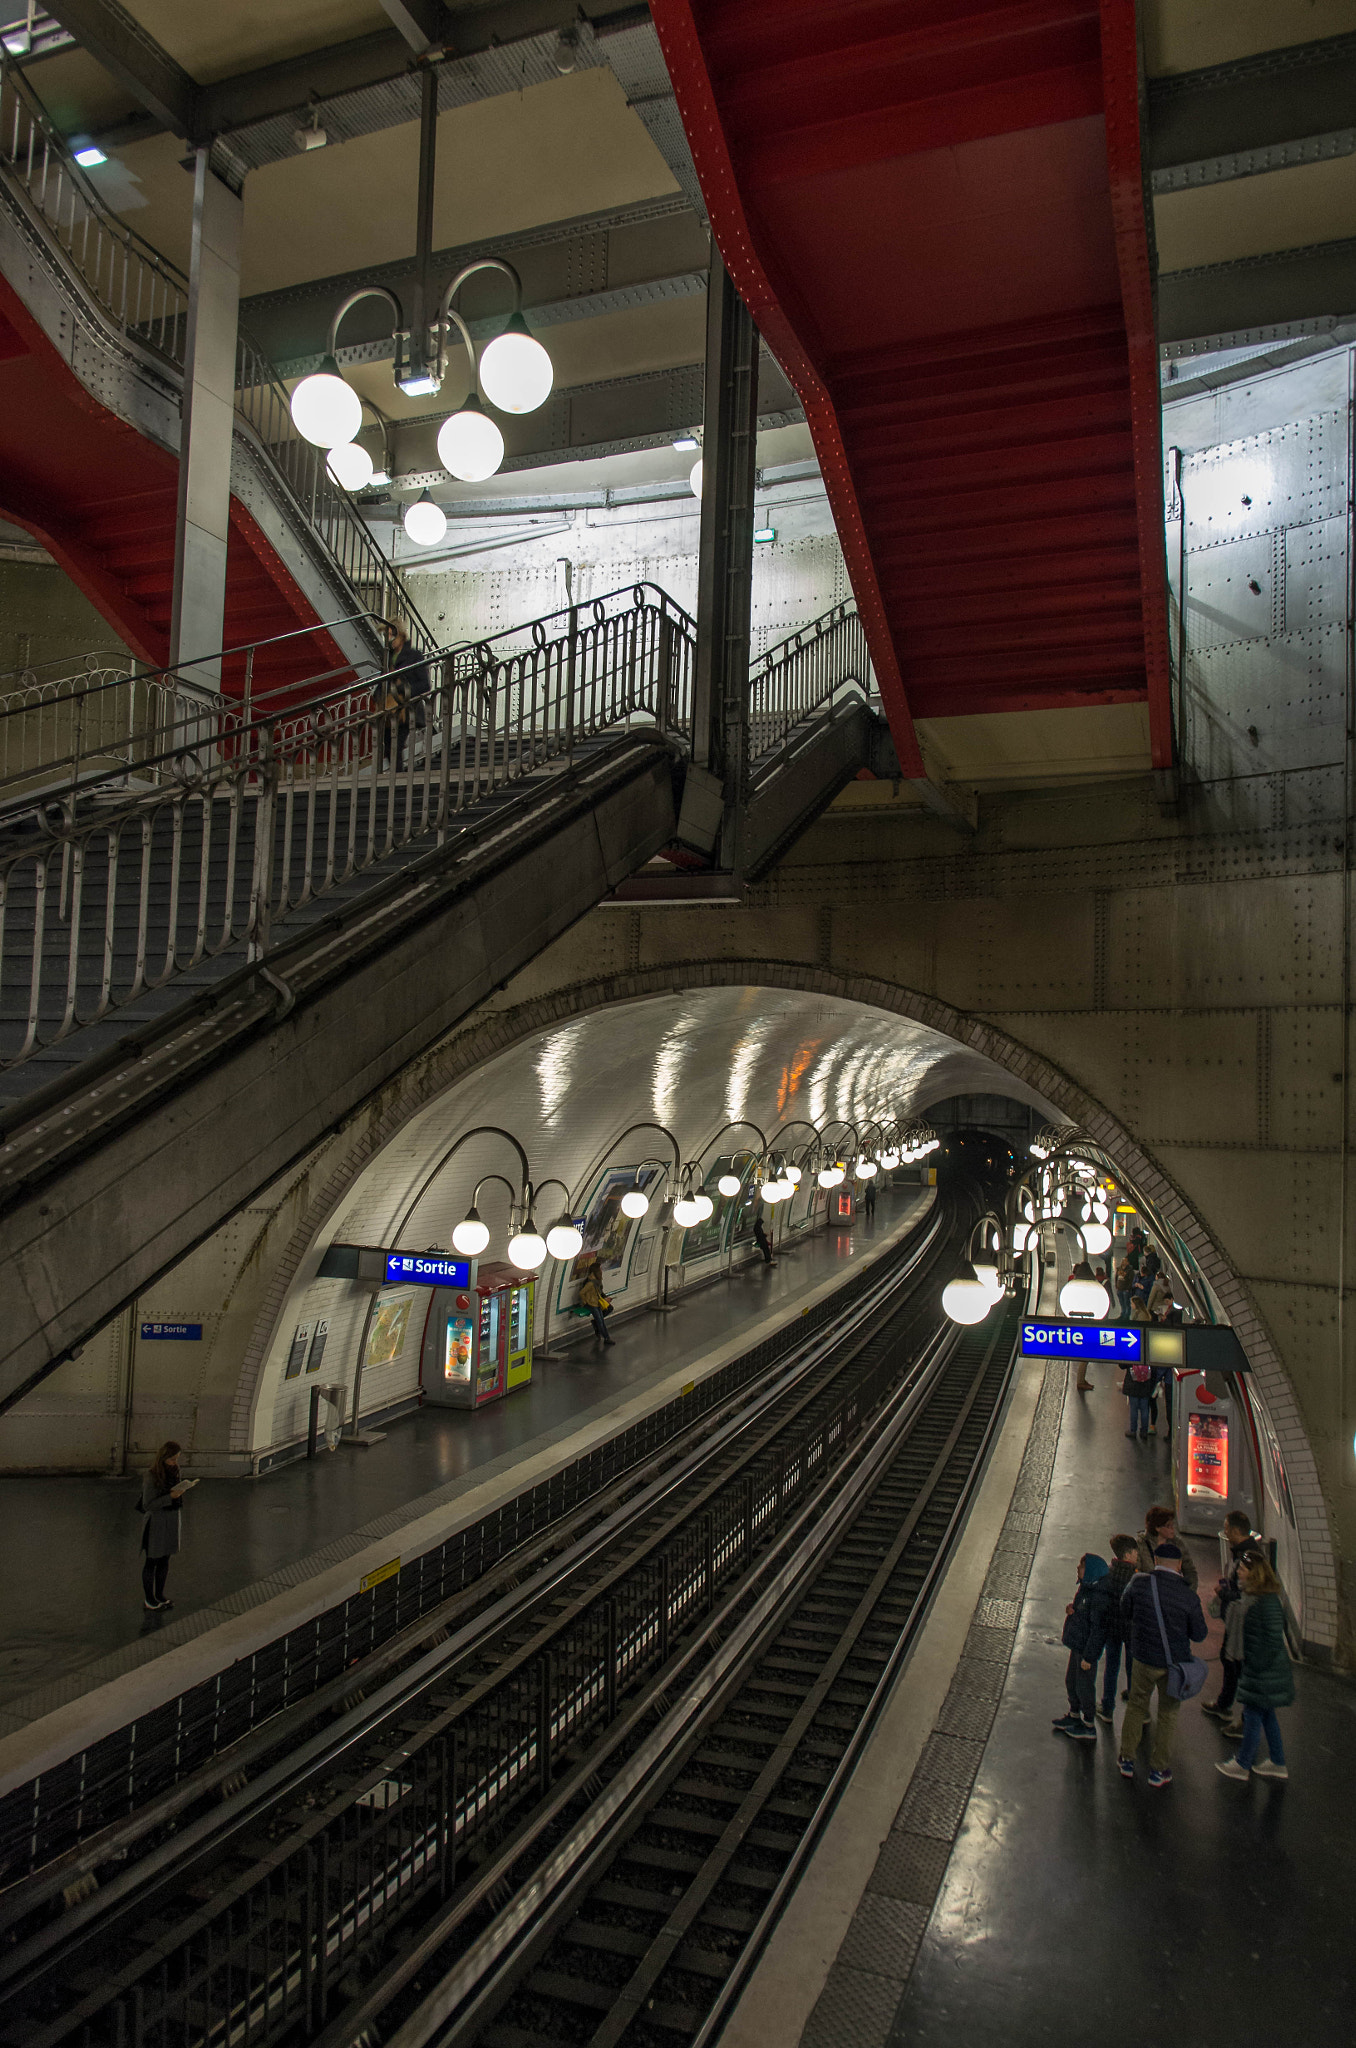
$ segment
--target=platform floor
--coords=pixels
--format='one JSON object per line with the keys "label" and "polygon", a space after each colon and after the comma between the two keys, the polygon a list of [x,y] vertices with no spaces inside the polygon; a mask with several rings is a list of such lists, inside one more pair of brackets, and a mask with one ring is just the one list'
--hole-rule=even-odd
{"label": "platform floor", "polygon": [[589,1339],[538,1365],[531,1385],[477,1413],[426,1407],[390,1425],[384,1443],[284,1465],[256,1480],[204,1479],[185,1502],[183,1549],[170,1566],[171,1612],[147,1615],[141,1601],[137,1477],[0,1477],[0,1524],[5,1530],[5,1568],[0,1581],[0,1736],[14,1731],[195,1636],[217,1619],[333,1560],[335,1543],[388,1532],[393,1520],[412,1520],[502,1473],[505,1498],[513,1492],[513,1468],[541,1449],[758,1326],[783,1321],[802,1299],[911,1226],[933,1198],[915,1189],[882,1190],[876,1219],[842,1232],[819,1231],[787,1248],[772,1269],[757,1262],[690,1294],[667,1314],[648,1314],[618,1325],[610,1351]]}
{"label": "platform floor", "polygon": [[[1110,1534],[1139,1529],[1147,1505],[1172,1498],[1167,1441],[1128,1442],[1117,1376],[1103,1372],[1085,1397],[1054,1367],[1024,1367],[992,1469],[961,1548],[962,1613],[952,1569],[886,1718],[724,2037],[737,2048],[955,2048],[955,2043],[1126,2048],[1185,2037],[1221,2048],[1271,2048],[1286,2038],[1325,2048],[1353,2041],[1352,1857],[1356,1846],[1356,1685],[1317,1667],[1297,1668],[1297,1703],[1282,1715],[1290,1782],[1231,1784],[1213,1766],[1233,1751],[1195,1701],[1180,1710],[1172,1787],[1150,1792],[1142,1769],[1133,1788],[1116,1773],[1116,1735],[1100,1723],[1097,1747],[1074,1745],[1050,1728],[1064,1704],[1061,1628],[1083,1550],[1109,1555]],[[1218,1572],[1216,1543],[1192,1540],[1206,1599]],[[1221,1625],[1212,1622],[1207,1656],[1217,1658]],[[1215,1664],[1201,1701],[1215,1696],[1220,1672]],[[822,1955],[813,1956],[817,1927],[830,1931]]]}

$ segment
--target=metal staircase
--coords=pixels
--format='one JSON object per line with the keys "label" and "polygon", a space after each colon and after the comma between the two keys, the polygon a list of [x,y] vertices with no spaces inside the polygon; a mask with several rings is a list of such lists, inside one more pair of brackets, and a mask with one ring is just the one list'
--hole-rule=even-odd
{"label": "metal staircase", "polygon": [[[13,402],[0,441],[13,477],[0,485],[0,508],[39,532],[131,645],[152,661],[165,659],[170,604],[177,463],[189,285],[187,278],[107,209],[68,151],[18,70],[0,63],[0,280],[7,303],[0,310],[21,346],[5,358],[31,357],[51,405],[72,415],[67,434]],[[295,434],[286,390],[245,331],[238,336],[226,638],[236,645],[277,643],[290,627],[332,620],[329,646],[342,659],[380,658],[379,620],[398,611],[411,622],[416,640],[433,644],[408,588],[326,466],[325,454]],[[36,435],[34,473],[51,467],[58,490],[26,503],[19,450]],[[321,637],[307,650],[294,649],[292,676],[300,681],[323,665],[325,642]],[[63,437],[82,443],[61,471]],[[222,676],[228,692],[241,688],[239,668]],[[281,683],[286,671],[256,680]]]}

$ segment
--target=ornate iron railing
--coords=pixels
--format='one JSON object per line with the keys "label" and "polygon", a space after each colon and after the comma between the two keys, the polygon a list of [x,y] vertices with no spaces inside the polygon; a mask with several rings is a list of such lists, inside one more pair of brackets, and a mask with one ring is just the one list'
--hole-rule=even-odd
{"label": "ornate iron railing", "polygon": [[294,685],[268,700],[193,702],[138,764],[140,790],[119,772],[69,797],[0,807],[0,1066],[11,1067],[228,951],[262,960],[275,929],[301,908],[408,849],[444,843],[461,813],[584,743],[643,724],[675,738],[689,735],[695,627],[660,589],[640,585],[472,646],[462,645],[430,657],[430,689],[408,697],[387,678],[322,677],[304,692]]}
{"label": "ornate iron railing", "polygon": [[753,768],[785,740],[791,731],[814,712],[830,704],[839,693],[853,691],[866,698],[873,694],[874,681],[865,631],[855,606],[843,603],[767,650],[751,668],[748,724],[750,763]]}

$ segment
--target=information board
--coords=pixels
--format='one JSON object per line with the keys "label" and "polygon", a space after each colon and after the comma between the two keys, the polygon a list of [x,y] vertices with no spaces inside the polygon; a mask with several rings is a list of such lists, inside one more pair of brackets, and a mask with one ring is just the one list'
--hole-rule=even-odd
{"label": "information board", "polygon": [[1121,1326],[1034,1317],[1021,1324],[1021,1355],[1026,1356],[1064,1356],[1114,1358],[1119,1364],[1133,1364],[1142,1360],[1144,1338],[1148,1325]]}
{"label": "information board", "polygon": [[384,1282],[388,1285],[415,1284],[436,1287],[444,1286],[466,1288],[470,1281],[470,1261],[431,1253],[422,1254],[387,1252]]}

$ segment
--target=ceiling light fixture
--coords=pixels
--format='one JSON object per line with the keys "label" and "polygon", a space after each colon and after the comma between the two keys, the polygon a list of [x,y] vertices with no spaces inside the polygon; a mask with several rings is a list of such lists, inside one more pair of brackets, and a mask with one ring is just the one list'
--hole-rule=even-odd
{"label": "ceiling light fixture", "polygon": [[72,152],[75,163],[85,169],[97,167],[106,163],[108,159],[100,147],[89,138],[77,138],[72,146]]}
{"label": "ceiling light fixture", "polygon": [[698,438],[692,434],[686,434],[678,437],[671,444],[675,452],[683,453],[696,451],[700,446]]}
{"label": "ceiling light fixture", "polygon": [[407,536],[414,545],[425,548],[437,545],[446,534],[447,520],[442,508],[433,502],[427,489],[417,499],[407,506],[403,516],[403,523]]}
{"label": "ceiling light fixture", "polygon": [[331,477],[346,490],[351,493],[361,490],[374,481],[375,473],[371,455],[355,440],[340,444],[327,452],[326,465]]}
{"label": "ceiling light fixture", "polygon": [[703,493],[703,461],[700,457],[690,470],[689,483],[693,495],[700,501]]}
{"label": "ceiling light fixture", "polygon": [[752,539],[755,544],[765,544],[775,542],[777,536],[776,529],[770,526],[754,529]]}

